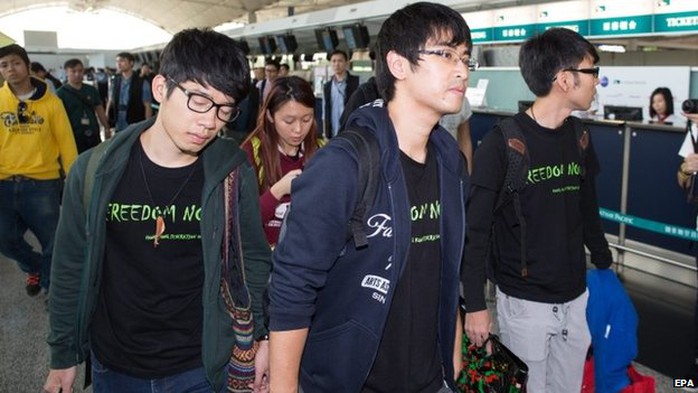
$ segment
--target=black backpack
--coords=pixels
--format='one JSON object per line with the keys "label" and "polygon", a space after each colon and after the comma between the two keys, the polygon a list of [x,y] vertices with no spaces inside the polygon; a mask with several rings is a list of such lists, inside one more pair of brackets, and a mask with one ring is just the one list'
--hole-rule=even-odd
{"label": "black backpack", "polygon": [[[530,162],[530,158],[526,140],[520,126],[512,116],[499,121],[495,127],[501,130],[506,150],[506,156],[507,166],[503,184],[498,196],[494,211],[494,215],[500,214],[503,208],[510,203],[513,203],[516,216],[519,223],[521,239],[520,261],[522,277],[527,277],[526,248],[526,222],[522,212],[519,193],[526,188]],[[580,156],[580,174],[583,179],[585,175],[586,150],[589,143],[589,131],[578,119],[569,118],[565,121],[572,121],[575,130]],[[496,260],[494,250],[496,250],[494,232],[494,227],[491,231],[490,254],[490,265],[487,269],[491,269]],[[488,276],[494,283],[494,276],[492,271],[488,271]]]}

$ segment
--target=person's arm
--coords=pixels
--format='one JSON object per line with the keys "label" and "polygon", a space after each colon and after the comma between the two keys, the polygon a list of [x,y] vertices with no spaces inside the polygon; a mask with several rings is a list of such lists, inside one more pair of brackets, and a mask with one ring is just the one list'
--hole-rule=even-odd
{"label": "person's arm", "polygon": [[459,148],[466,158],[467,162],[467,169],[469,174],[473,173],[472,172],[473,164],[473,152],[471,136],[470,131],[469,118],[459,124],[457,131],[457,139]]}
{"label": "person's arm", "polygon": [[71,125],[61,100],[57,99],[57,105],[51,107],[50,122],[51,131],[57,144],[60,157],[60,161],[63,172],[67,175],[71,167],[77,156],[77,149]]}
{"label": "person's arm", "polygon": [[151,104],[153,100],[151,86],[147,79],[143,81],[143,103],[145,111],[145,119],[148,119],[153,116],[153,112]]}
{"label": "person's arm", "polygon": [[694,173],[698,173],[698,153],[689,153],[681,164],[677,173],[677,180],[680,187],[684,189],[688,189],[691,181],[691,177]]}
{"label": "person's arm", "polygon": [[251,387],[254,393],[265,393],[269,392],[269,383],[270,385],[269,376],[269,340],[260,340],[258,346],[255,356],[255,379]]}
{"label": "person's arm", "polygon": [[258,189],[256,183],[256,178],[250,166],[244,163],[240,172],[241,179],[240,184],[240,202],[239,232],[242,238],[242,247],[246,282],[251,298],[251,306],[254,317],[254,337],[258,338],[269,333],[266,325],[265,327],[264,293],[267,288],[271,267],[271,252],[260,219]]}
{"label": "person's arm", "polygon": [[297,393],[299,384],[299,375],[301,358],[307,337],[308,333],[308,328],[283,331],[272,331],[270,334],[269,346],[270,364],[270,368],[273,372],[270,375],[270,388],[273,393]]}
{"label": "person's arm", "polygon": [[357,160],[351,156],[338,143],[328,145],[319,150],[307,164],[302,174],[292,182],[292,207],[286,219],[286,233],[274,249],[274,267],[269,288],[270,308],[270,347],[272,391],[276,393],[285,392],[295,392],[297,388],[300,360],[308,333],[316,313],[316,303],[319,289],[323,288],[338,256],[346,243],[346,226],[356,204]]}
{"label": "person's arm", "polygon": [[43,386],[43,391],[49,393],[73,392],[74,390],[73,386],[77,375],[77,366],[73,366],[67,369],[57,370],[51,369],[47,378]]}
{"label": "person's arm", "polygon": [[98,119],[101,125],[104,129],[105,137],[105,139],[109,139],[111,136],[110,129],[107,116],[106,115],[104,107],[101,104],[95,107],[95,112]]}
{"label": "person's arm", "polygon": [[494,209],[498,194],[494,191],[478,186],[472,185],[468,208],[468,224],[467,235],[468,239],[463,266],[462,277],[466,312],[464,320],[464,329],[471,342],[481,347],[490,333],[490,316],[486,305],[484,293],[486,278],[486,266],[489,261],[489,252]]}
{"label": "person's arm", "polygon": [[467,210],[468,223],[467,232],[467,241],[461,275],[464,293],[465,314],[464,329],[471,342],[479,346],[483,344],[490,332],[490,319],[485,300],[484,289],[486,281],[486,267],[489,262],[489,255],[492,229],[495,217],[494,211],[503,183],[506,170],[506,153],[502,134],[500,130],[494,129],[488,133],[475,154],[473,159],[478,162],[473,165],[472,181]]}
{"label": "person's arm", "polygon": [[44,386],[49,392],[57,392],[59,385],[65,393],[70,391],[75,379],[76,366],[83,361],[76,352],[81,344],[75,342],[78,301],[85,261],[85,252],[88,245],[85,231],[86,217],[82,199],[83,195],[85,165],[91,153],[87,153],[76,162],[74,170],[68,175],[62,200],[62,209],[55,235],[52,268],[51,295],[48,302],[49,332],[47,340],[50,350],[50,371]]}
{"label": "person's arm", "polygon": [[457,313],[456,328],[454,344],[453,358],[454,376],[454,380],[458,379],[463,367],[462,341],[463,337],[463,321],[461,316],[460,307],[457,307]]}
{"label": "person's arm", "polygon": [[590,251],[591,261],[597,268],[602,269],[608,268],[613,263],[612,255],[605,237],[599,213],[598,200],[596,190],[595,177],[598,171],[598,164],[591,139],[590,140],[586,155],[585,170],[586,174],[580,186],[581,207],[582,213],[584,243]]}

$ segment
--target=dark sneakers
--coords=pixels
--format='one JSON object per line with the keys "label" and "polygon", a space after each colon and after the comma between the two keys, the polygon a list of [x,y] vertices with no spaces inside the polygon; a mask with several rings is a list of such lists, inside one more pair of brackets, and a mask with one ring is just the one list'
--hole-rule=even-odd
{"label": "dark sneakers", "polygon": [[38,295],[41,290],[40,281],[40,273],[34,273],[27,276],[26,285],[25,289],[28,295],[32,297]]}

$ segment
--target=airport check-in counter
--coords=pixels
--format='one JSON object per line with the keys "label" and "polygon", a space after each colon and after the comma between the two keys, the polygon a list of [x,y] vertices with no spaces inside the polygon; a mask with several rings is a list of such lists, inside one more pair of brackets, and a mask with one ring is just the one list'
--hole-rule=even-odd
{"label": "airport check-in counter", "polygon": [[[672,270],[669,278],[688,285],[695,285],[695,272],[693,257],[696,253],[698,234],[696,227],[697,206],[687,203],[686,192],[678,187],[676,173],[681,160],[678,151],[686,135],[685,127],[634,122],[599,120],[583,120],[589,129],[601,169],[596,181],[602,223],[612,245],[618,252],[618,262],[622,267],[626,251],[642,255],[659,262],[659,266],[648,263],[638,268],[663,276],[667,274],[666,270]],[[473,146],[477,148],[485,134],[490,131],[498,120],[512,115],[514,113],[481,109],[474,109],[470,124]]]}

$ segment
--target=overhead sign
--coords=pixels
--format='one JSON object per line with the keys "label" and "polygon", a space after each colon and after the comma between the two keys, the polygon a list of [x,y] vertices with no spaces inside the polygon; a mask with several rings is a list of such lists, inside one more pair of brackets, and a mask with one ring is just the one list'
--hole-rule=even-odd
{"label": "overhead sign", "polygon": [[554,27],[567,28],[589,38],[612,36],[628,36],[672,33],[681,33],[689,31],[698,32],[698,0],[573,0],[568,1],[466,13],[462,14],[471,29],[473,43],[520,42]]}
{"label": "overhead sign", "polygon": [[494,23],[494,15],[493,11],[480,11],[478,12],[474,12],[461,14],[471,30],[471,36],[473,43],[479,43],[493,41],[493,32],[492,27]]}
{"label": "overhead sign", "polygon": [[[557,27],[566,28],[574,31],[582,35],[589,35],[589,2],[585,0],[572,1],[553,3],[539,4],[537,10],[537,31],[542,32],[550,28]],[[577,20],[570,20],[570,15],[574,15]]]}
{"label": "overhead sign", "polygon": [[652,32],[652,15],[646,15],[644,16],[639,16],[615,18],[593,19],[590,22],[590,27],[589,36],[595,36],[622,35],[647,34]]}
{"label": "overhead sign", "polygon": [[496,10],[494,13],[494,26],[493,37],[495,41],[518,41],[525,40],[533,36],[536,32],[536,25],[532,22],[536,20],[537,6],[524,6],[506,9]]}
{"label": "overhead sign", "polygon": [[625,35],[647,34],[652,32],[652,26],[653,0],[592,0],[590,3],[590,30],[589,35],[594,36]]}
{"label": "overhead sign", "polygon": [[653,30],[656,32],[677,32],[694,31],[698,30],[698,10],[690,12],[662,14],[655,15]]}

